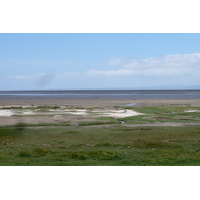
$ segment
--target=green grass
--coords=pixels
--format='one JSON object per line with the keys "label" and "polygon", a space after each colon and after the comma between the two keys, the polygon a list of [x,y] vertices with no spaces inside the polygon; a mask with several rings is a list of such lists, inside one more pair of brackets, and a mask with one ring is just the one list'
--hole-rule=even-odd
{"label": "green grass", "polygon": [[84,107],[76,106],[66,106],[68,110],[69,109],[86,109]]}
{"label": "green grass", "polygon": [[133,107],[123,107],[127,109],[132,109],[139,112],[149,114],[161,114],[172,113],[176,113],[183,112],[189,110],[199,110],[200,112],[200,107],[183,106],[145,106],[141,108]]}
{"label": "green grass", "polygon": [[23,109],[23,107],[18,107],[20,106],[14,107],[16,106],[11,106],[9,107],[3,107],[0,109]]}
{"label": "green grass", "polygon": [[[200,123],[200,107],[180,106],[159,106],[155,107],[155,106],[150,107],[146,106],[141,108],[131,107],[125,107],[123,108],[130,109],[142,113],[144,113],[144,115],[133,116],[131,117],[127,117],[120,119],[122,120],[129,124],[153,123],[162,122],[169,122],[188,123]],[[184,112],[188,110],[197,110],[197,112]]]}
{"label": "green grass", "polygon": [[99,117],[95,119],[100,120],[104,120],[115,121],[117,120],[111,117]]}
{"label": "green grass", "polygon": [[115,119],[111,117],[97,117],[95,121],[87,121],[79,122],[79,126],[85,126],[94,125],[98,125],[113,124],[118,124],[121,122],[117,119]]}
{"label": "green grass", "polygon": [[41,127],[39,128],[14,126],[16,127],[0,127],[0,165],[3,166],[84,166],[167,166],[200,166],[200,126],[180,127],[139,127],[135,128],[131,127],[124,127],[120,125],[114,125],[111,127],[103,127],[99,128],[95,127],[64,127],[60,126],[56,127]]}
{"label": "green grass", "polygon": [[[3,166],[200,166],[200,125],[179,127],[149,127],[151,126],[129,127],[121,126],[120,120],[124,121],[128,124],[151,124],[159,122],[200,123],[200,107],[180,106],[163,106],[161,107],[144,107],[140,108],[132,107],[128,107],[125,109],[132,109],[138,112],[144,113],[144,115],[135,116],[119,119],[115,119],[111,117],[98,117],[93,121],[79,122],[79,126],[70,126],[70,121],[55,123],[49,123],[27,124],[20,123],[15,125],[3,126],[0,127],[0,165]],[[44,110],[49,109],[57,109],[57,107],[52,107],[42,106],[36,109]],[[106,125],[104,124],[112,125],[109,127],[94,127],[90,125]],[[188,113],[187,110],[197,110],[197,112]]]}
{"label": "green grass", "polygon": [[0,128],[4,128],[2,127],[8,128],[8,127],[10,128],[15,127],[13,128],[21,129],[27,127],[33,127],[48,126],[69,126],[70,124],[70,122],[68,121],[62,121],[64,122],[52,123],[38,123],[34,124],[24,123],[20,123],[13,125],[0,126]]}

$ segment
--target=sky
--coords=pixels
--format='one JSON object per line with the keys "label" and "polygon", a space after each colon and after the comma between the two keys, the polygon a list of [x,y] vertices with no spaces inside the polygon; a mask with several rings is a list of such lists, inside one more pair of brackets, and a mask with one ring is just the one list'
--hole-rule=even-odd
{"label": "sky", "polygon": [[0,90],[26,90],[71,89],[99,89],[120,88],[124,89],[135,88],[153,88],[157,89],[186,88],[193,88],[200,85],[199,77],[200,73],[200,34],[196,33],[0,33]]}

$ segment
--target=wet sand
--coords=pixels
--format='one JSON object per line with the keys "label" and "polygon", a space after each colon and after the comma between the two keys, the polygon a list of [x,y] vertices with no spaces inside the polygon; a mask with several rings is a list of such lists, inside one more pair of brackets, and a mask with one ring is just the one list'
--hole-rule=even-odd
{"label": "wet sand", "polygon": [[200,99],[155,99],[135,100],[101,100],[103,99],[97,100],[81,100],[73,99],[68,100],[59,99],[51,100],[45,99],[47,100],[41,99],[30,99],[26,100],[0,100],[0,105],[1,107],[6,106],[45,106],[43,105],[52,106],[73,106],[92,107],[107,107],[122,106],[134,103],[137,104],[133,106],[140,106],[138,107],[145,106],[195,106],[200,106]]}
{"label": "wet sand", "polygon": [[138,106],[200,106],[200,99],[150,99],[148,100],[135,100],[134,102],[138,104]]}
{"label": "wet sand", "polygon": [[25,101],[19,100],[0,100],[0,106],[7,106],[5,105],[11,106],[15,106],[13,105],[20,106],[30,106],[28,105],[37,106],[42,106],[46,105],[51,106],[81,106],[85,107],[108,106],[117,106],[126,104],[131,103],[133,103],[133,101],[129,100],[81,100],[73,99],[67,100],[59,99],[53,100],[45,99],[47,100],[41,99],[30,99],[28,100],[23,100]]}

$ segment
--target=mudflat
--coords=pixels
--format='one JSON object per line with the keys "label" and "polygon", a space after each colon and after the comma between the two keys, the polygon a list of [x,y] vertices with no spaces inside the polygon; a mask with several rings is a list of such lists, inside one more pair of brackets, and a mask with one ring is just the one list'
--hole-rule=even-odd
{"label": "mudflat", "polygon": [[[192,107],[200,107],[200,99],[159,99],[137,100],[95,100],[85,100],[69,99],[65,100],[57,99],[53,100],[45,99],[29,99],[24,101],[20,100],[0,100],[0,126],[9,125],[13,125],[21,123],[28,124],[39,124],[44,123],[53,124],[58,123],[69,122],[72,126],[81,124],[88,122],[92,123],[98,122],[102,124],[107,122],[108,119],[116,119],[120,120],[126,117],[130,117],[140,115],[146,113],[140,113],[140,110],[137,109],[149,106],[150,107],[154,106],[157,107],[191,107],[191,109],[187,109],[187,111],[194,110]],[[156,118],[163,123],[163,118]],[[142,125],[145,126],[145,120]],[[105,118],[104,122],[102,117]],[[171,122],[170,125],[174,125]],[[150,125],[149,123],[146,125]],[[135,112],[134,107],[136,110]]]}
{"label": "mudflat", "polygon": [[0,100],[0,106],[4,106],[8,105],[9,106],[16,106],[14,105],[22,106],[37,105],[35,106],[42,105],[51,105],[62,106],[66,105],[75,106],[83,106],[87,107],[94,106],[107,106],[105,107],[114,106],[122,106],[128,104],[136,103],[137,105],[136,106],[173,106],[185,105],[196,106],[200,106],[200,99],[151,99],[131,100],[108,100],[102,99],[94,100],[90,100],[80,99],[82,100],[74,99],[65,99],[67,100],[59,99],[52,100],[46,99],[47,100],[41,99],[30,99],[26,100]]}

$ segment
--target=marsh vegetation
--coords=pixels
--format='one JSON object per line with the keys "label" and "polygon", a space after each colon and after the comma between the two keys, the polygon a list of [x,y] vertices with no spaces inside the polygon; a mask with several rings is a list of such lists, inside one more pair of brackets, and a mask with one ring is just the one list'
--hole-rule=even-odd
{"label": "marsh vegetation", "polygon": [[[14,125],[0,126],[0,165],[3,166],[93,166],[185,166],[200,166],[200,107],[175,106],[159,107],[153,107],[144,107],[140,108],[132,107],[115,108],[118,109],[131,109],[138,112],[143,113],[143,115],[134,116],[122,118],[115,118],[107,116],[88,116],[83,120],[79,117],[75,127],[70,120],[44,123],[17,123]],[[174,123],[180,123],[184,126],[185,122],[194,124],[191,126],[172,127]],[[162,127],[158,124],[167,122],[172,123],[172,126]],[[63,108],[52,108],[41,107],[46,112],[50,109],[58,110]],[[127,124],[119,124],[121,119]],[[89,111],[97,109],[92,107]]]}
{"label": "marsh vegetation", "polygon": [[184,127],[129,127],[123,127],[120,125],[115,125],[111,127],[103,127],[99,128],[95,127],[73,127],[69,126],[43,127],[39,128],[22,126],[10,127],[0,127],[0,165],[9,166],[9,165],[13,166],[17,165],[24,166],[51,166],[77,166],[79,165],[84,166],[90,165],[93,166],[127,166],[157,166],[161,165],[166,166],[172,165],[176,166],[193,165],[200,165],[200,126]]}

